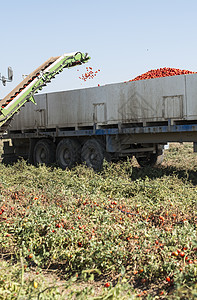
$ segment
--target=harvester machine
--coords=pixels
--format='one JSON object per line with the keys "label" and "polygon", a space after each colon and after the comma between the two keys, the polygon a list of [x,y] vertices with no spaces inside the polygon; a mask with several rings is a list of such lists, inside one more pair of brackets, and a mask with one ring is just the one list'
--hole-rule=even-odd
{"label": "harvester machine", "polygon": [[48,84],[58,74],[63,71],[64,68],[69,68],[77,65],[81,65],[82,63],[86,63],[90,58],[87,53],[75,52],[71,53],[67,53],[61,56],[53,57],[50,58],[34,71],[31,73],[3,99],[0,102],[0,138],[8,127],[12,118],[21,108],[26,102],[31,101],[36,104],[34,98],[34,94],[36,93]]}

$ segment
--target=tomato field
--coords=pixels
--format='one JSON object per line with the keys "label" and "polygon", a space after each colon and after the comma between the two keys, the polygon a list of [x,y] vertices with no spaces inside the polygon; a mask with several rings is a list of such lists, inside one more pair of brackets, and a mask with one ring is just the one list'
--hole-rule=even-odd
{"label": "tomato field", "polygon": [[115,163],[105,163],[103,170],[99,173],[80,165],[71,170],[63,171],[55,167],[51,168],[44,166],[35,167],[22,160],[11,166],[0,165],[0,299],[195,299],[197,295],[197,240],[196,236],[197,214],[197,156],[192,151],[192,144],[171,144],[169,150],[165,151],[164,161],[160,167],[141,169],[134,159]]}

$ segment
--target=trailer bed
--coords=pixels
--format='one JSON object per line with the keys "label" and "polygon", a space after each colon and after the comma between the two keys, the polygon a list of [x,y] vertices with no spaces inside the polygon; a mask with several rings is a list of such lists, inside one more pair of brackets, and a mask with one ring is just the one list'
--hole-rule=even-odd
{"label": "trailer bed", "polygon": [[10,125],[10,132],[22,131],[25,132],[39,130],[54,130],[59,129],[66,130],[118,128],[139,127],[153,127],[175,125],[186,125],[197,123],[197,74],[189,74],[162,78],[158,78],[132,82],[113,84],[98,87],[37,95],[35,98],[38,105],[35,107],[32,103],[22,109],[20,115],[17,115]]}

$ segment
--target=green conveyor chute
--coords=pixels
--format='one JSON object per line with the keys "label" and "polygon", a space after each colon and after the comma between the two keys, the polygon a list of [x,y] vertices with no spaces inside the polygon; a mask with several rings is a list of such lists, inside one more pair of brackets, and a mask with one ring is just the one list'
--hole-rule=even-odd
{"label": "green conveyor chute", "polygon": [[19,111],[22,106],[28,101],[31,101],[35,103],[34,98],[34,94],[36,93],[49,83],[51,82],[51,80],[65,68],[75,67],[73,66],[78,65],[87,62],[90,58],[87,53],[75,52],[73,53],[67,53],[61,56],[56,57],[52,57],[49,59],[29,75],[14,89],[3,99],[0,102],[0,133],[2,134],[7,128],[11,119],[15,113]]}

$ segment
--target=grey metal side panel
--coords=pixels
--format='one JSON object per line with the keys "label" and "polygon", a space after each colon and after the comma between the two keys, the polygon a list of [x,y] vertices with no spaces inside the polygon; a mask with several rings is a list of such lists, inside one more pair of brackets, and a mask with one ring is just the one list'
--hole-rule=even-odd
{"label": "grey metal side panel", "polygon": [[197,74],[191,74],[186,77],[186,86],[187,104],[187,119],[190,120],[197,120]]}
{"label": "grey metal side panel", "polygon": [[87,126],[96,123],[100,125],[124,123],[142,122],[165,121],[169,119],[181,119],[186,115],[185,92],[185,76],[176,76],[170,77],[135,82],[121,83],[86,89],[48,94],[48,126],[52,127],[58,124],[60,127],[69,126],[73,127],[82,126]]}
{"label": "grey metal side panel", "polygon": [[[177,119],[178,116],[181,120],[185,112],[185,76],[175,76],[173,77],[169,77],[152,79],[141,81],[135,82],[131,84],[127,83],[127,90],[125,89],[122,99],[122,106],[117,109],[122,115],[122,120],[126,122],[136,122],[134,121],[143,122],[164,121],[170,118]],[[180,112],[180,108],[176,106],[179,101],[181,106],[181,115]]]}
{"label": "grey metal side panel", "polygon": [[46,100],[47,96],[46,94],[36,95],[37,106],[31,102],[27,103],[24,107],[22,107],[20,112],[16,115],[15,116],[10,125],[11,125],[10,130],[25,130],[30,129],[45,128],[47,123],[46,104]]}
{"label": "grey metal side panel", "polygon": [[104,86],[85,89],[45,94],[36,96],[37,106],[29,103],[24,107],[11,123],[13,130],[17,130],[41,128],[70,127],[92,126],[95,123],[102,125],[123,123],[144,122],[165,121],[169,119],[175,120],[192,119],[197,120],[197,73],[190,75],[183,75],[123,83],[113,84]]}

